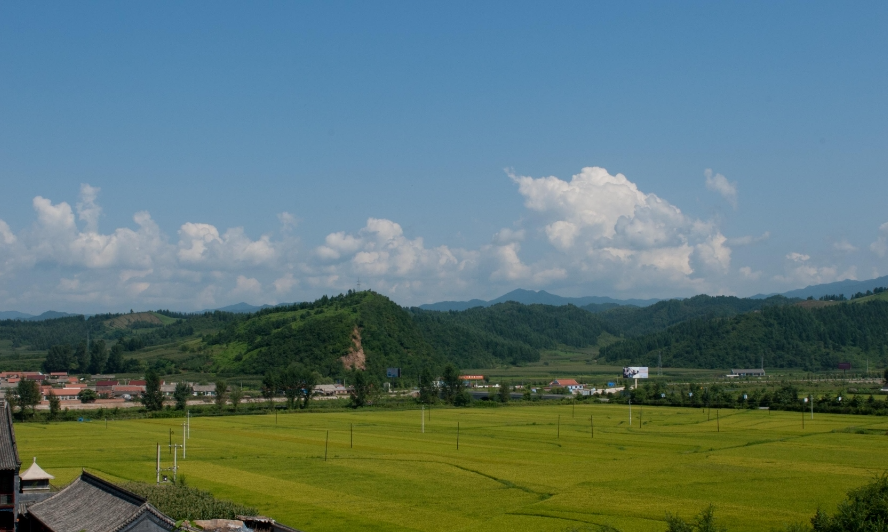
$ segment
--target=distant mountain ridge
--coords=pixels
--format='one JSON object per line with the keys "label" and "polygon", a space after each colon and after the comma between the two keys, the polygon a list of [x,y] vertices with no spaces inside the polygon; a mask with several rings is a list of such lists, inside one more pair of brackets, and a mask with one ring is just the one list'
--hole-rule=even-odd
{"label": "distant mountain ridge", "polygon": [[54,311],[49,310],[37,316],[16,311],[0,311],[0,320],[40,321],[78,315],[80,314],[76,314]]}
{"label": "distant mountain ridge", "polygon": [[549,293],[543,290],[537,291],[521,289],[517,289],[493,300],[486,301],[478,299],[474,299],[467,301],[446,301],[421,305],[417,307],[424,310],[447,311],[461,311],[476,307],[487,307],[501,303],[512,301],[527,305],[536,304],[542,304],[556,306],[561,306],[572,304],[576,306],[599,305],[631,305],[641,307],[650,306],[662,300],[658,299],[632,299],[622,300],[599,296],[571,297],[565,297]]}
{"label": "distant mountain ridge", "polygon": [[779,294],[756,294],[749,299],[763,299],[775,295],[781,295],[788,298],[796,298],[805,299],[810,296],[816,299],[823,296],[844,294],[848,298],[858,292],[864,292],[880,287],[888,287],[888,276],[884,276],[864,281],[850,280],[846,280],[830,283],[817,285],[813,285],[800,289],[793,290]]}
{"label": "distant mountain ridge", "polygon": [[239,303],[217,308],[201,310],[197,313],[202,313],[218,311],[236,313],[253,313],[268,308],[272,308],[276,306],[289,305],[289,303],[285,303],[278,305],[265,305],[257,306],[248,304],[244,302]]}

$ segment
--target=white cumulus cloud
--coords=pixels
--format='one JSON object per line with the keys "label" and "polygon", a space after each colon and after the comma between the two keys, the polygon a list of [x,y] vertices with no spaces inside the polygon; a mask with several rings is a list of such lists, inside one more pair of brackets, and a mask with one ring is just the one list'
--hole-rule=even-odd
{"label": "white cumulus cloud", "polygon": [[532,270],[556,267],[567,270],[565,277],[581,279],[611,279],[623,288],[666,280],[683,282],[685,286],[697,286],[700,276],[708,273],[722,275],[728,272],[731,259],[731,245],[715,224],[687,216],[677,207],[654,194],[644,192],[622,174],[612,175],[602,168],[589,166],[567,181],[553,176],[538,178],[509,174],[525,200],[526,207],[542,218],[544,233],[549,243],[562,254],[529,266]]}

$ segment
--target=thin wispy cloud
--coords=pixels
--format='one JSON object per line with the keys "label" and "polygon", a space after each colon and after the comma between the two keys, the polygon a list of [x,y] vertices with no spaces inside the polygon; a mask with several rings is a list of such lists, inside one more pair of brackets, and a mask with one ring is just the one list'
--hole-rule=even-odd
{"label": "thin wispy cloud", "polygon": [[713,172],[711,168],[704,171],[706,188],[711,191],[718,193],[736,209],[737,207],[737,199],[738,195],[736,182],[730,182],[724,175]]}

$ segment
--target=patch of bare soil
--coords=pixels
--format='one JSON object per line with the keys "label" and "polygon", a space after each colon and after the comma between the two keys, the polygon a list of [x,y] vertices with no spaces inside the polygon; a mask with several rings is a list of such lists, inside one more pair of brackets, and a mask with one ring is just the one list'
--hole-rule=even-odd
{"label": "patch of bare soil", "polygon": [[361,338],[360,331],[356,325],[351,336],[353,345],[348,354],[340,358],[345,368],[350,370],[355,369],[366,370],[366,357],[361,342]]}
{"label": "patch of bare soil", "polygon": [[134,323],[144,323],[162,325],[163,322],[154,314],[150,312],[142,312],[138,313],[125,314],[107,321],[106,325],[112,328],[125,328]]}

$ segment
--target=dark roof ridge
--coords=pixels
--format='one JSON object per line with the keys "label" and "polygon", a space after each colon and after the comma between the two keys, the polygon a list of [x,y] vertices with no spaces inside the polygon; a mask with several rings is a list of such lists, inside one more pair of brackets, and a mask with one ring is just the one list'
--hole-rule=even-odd
{"label": "dark roof ridge", "polygon": [[[0,421],[4,426],[0,428],[0,441],[0,445],[7,446],[12,452],[12,456],[8,456],[6,452],[2,453],[3,457],[0,461],[5,462],[11,458],[15,465],[11,467],[14,464],[1,464],[8,469],[20,469],[22,463],[18,451],[13,422],[12,409],[8,402],[4,401],[2,408],[6,411],[3,415],[5,419]],[[9,441],[2,441],[8,437]]]}
{"label": "dark roof ridge", "polygon": [[162,521],[168,524],[175,526],[176,522],[166,515],[161,512],[148,502],[146,501],[133,516],[109,532],[117,532],[123,529],[137,519],[147,512],[157,517]]}
{"label": "dark roof ridge", "polygon": [[121,498],[131,499],[130,502],[136,505],[141,506],[149,502],[147,499],[100,477],[89,472],[84,469],[79,479],[85,481],[105,491],[125,496]]}
{"label": "dark roof ridge", "polygon": [[40,516],[34,513],[35,509],[39,515],[41,508],[45,505],[50,505],[61,497],[63,501],[66,493],[71,489],[76,495],[78,486],[87,485],[122,500],[131,505],[130,515],[125,519],[112,528],[103,528],[96,532],[117,532],[125,528],[146,513],[153,515],[160,521],[175,528],[175,521],[155,508],[147,499],[85,470],[82,470],[82,474],[56,494],[49,498],[29,506],[29,516],[47,527],[51,528]]}

